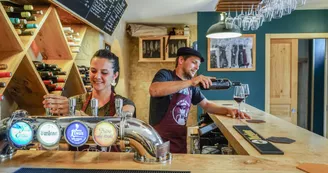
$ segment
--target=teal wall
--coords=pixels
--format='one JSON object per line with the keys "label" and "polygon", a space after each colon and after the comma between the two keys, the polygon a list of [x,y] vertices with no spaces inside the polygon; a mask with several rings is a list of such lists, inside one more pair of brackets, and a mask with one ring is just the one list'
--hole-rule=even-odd
{"label": "teal wall", "polygon": [[[262,110],[265,108],[265,100],[264,96],[265,92],[265,34],[272,33],[319,33],[328,32],[328,10],[301,10],[295,11],[292,14],[276,20],[266,23],[255,32],[242,32],[245,34],[256,34],[256,71],[252,72],[207,72],[207,59],[200,67],[198,73],[209,76],[214,76],[218,78],[225,77],[233,81],[239,81],[243,83],[248,83],[250,87],[251,93],[247,100],[248,103]],[[207,45],[206,32],[210,26],[218,21],[219,13],[215,12],[198,12],[198,17],[197,22],[198,28],[198,49],[203,56],[207,58]],[[208,99],[231,100],[233,95],[233,89],[222,91],[202,91]]]}

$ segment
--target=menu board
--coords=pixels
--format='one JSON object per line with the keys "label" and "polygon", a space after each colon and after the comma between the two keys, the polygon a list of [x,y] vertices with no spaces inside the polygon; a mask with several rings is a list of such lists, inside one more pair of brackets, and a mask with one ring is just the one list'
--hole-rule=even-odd
{"label": "menu board", "polygon": [[125,0],[53,0],[57,5],[61,6],[66,10],[73,12],[78,18],[82,18],[89,22],[101,30],[111,35],[112,35],[124,12],[127,7],[127,4]]}

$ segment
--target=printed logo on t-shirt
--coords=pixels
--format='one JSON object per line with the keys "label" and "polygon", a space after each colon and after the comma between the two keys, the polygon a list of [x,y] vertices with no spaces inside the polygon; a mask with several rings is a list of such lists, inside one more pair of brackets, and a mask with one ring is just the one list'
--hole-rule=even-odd
{"label": "printed logo on t-shirt", "polygon": [[178,101],[175,107],[173,108],[172,113],[173,118],[177,124],[181,125],[185,125],[188,117],[190,105],[185,99]]}
{"label": "printed logo on t-shirt", "polygon": [[186,95],[189,95],[189,89],[187,88],[184,89],[180,90],[179,89],[178,93]]}

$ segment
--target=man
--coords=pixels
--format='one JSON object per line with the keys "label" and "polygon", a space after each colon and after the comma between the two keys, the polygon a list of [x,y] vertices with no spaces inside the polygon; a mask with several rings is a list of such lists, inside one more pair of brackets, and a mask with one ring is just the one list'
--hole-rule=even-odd
{"label": "man", "polygon": [[249,118],[249,116],[240,112],[236,109],[232,109],[219,106],[205,98],[197,86],[202,85],[206,88],[212,85],[211,79],[214,78],[201,75],[194,77],[199,68],[200,64],[204,59],[198,51],[187,47],[181,47],[177,52],[176,66],[174,71],[162,69],[156,73],[149,90],[151,96],[150,103],[150,113],[149,122],[157,131],[164,141],[170,141],[170,149],[172,153],[187,153],[186,142],[187,129],[186,124],[191,104],[200,105],[206,112],[234,117]]}

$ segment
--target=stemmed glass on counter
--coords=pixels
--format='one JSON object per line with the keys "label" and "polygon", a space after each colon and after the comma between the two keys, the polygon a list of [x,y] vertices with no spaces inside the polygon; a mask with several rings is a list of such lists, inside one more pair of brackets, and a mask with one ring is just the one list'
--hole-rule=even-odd
{"label": "stemmed glass on counter", "polygon": [[[249,95],[250,95],[250,91],[249,86],[248,84],[244,84],[240,85],[244,88],[245,98],[244,99],[244,103],[246,103],[246,100]],[[244,110],[242,111],[247,112],[248,112],[248,111],[244,106]]]}
{"label": "stemmed glass on counter", "polygon": [[234,100],[238,103],[239,109],[239,111],[241,111],[240,107],[241,103],[244,99],[245,98],[245,94],[244,87],[242,86],[235,86],[234,89],[234,96],[233,94]]}

